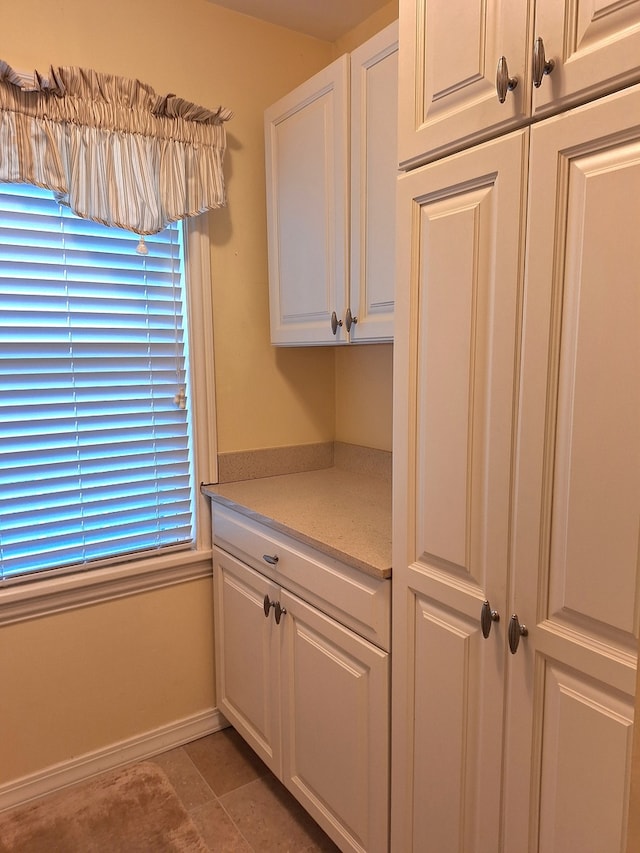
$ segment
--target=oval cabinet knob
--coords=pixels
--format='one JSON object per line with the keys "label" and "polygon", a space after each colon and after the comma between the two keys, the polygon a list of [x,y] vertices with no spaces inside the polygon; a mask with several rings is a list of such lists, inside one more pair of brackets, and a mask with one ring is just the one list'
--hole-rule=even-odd
{"label": "oval cabinet knob", "polygon": [[481,609],[481,628],[483,636],[486,640],[489,637],[492,623],[495,622],[499,622],[500,618],[498,611],[492,610],[489,601],[485,600]]}
{"label": "oval cabinet knob", "polygon": [[544,76],[550,74],[556,65],[553,59],[546,60],[544,44],[542,38],[538,37],[534,42],[533,59],[533,84],[536,88],[540,87]]}
{"label": "oval cabinet knob", "polygon": [[509,76],[507,61],[505,56],[501,56],[498,62],[496,76],[496,91],[500,103],[504,103],[508,92],[514,90],[518,83],[518,78]]}
{"label": "oval cabinet knob", "polygon": [[336,335],[338,327],[342,327],[343,323],[342,320],[339,320],[335,311],[333,311],[331,317],[331,329],[333,334]]}
{"label": "oval cabinet knob", "polygon": [[528,630],[525,625],[520,624],[517,615],[513,614],[510,618],[508,632],[508,637],[509,647],[512,654],[516,654],[520,642],[520,638],[528,636]]}
{"label": "oval cabinet knob", "polygon": [[286,608],[282,607],[279,601],[276,601],[273,606],[274,606],[274,612],[276,624],[280,624],[281,619],[283,615],[287,613]]}
{"label": "oval cabinet knob", "polygon": [[263,607],[265,615],[268,619],[270,608],[275,606],[275,603],[270,600],[268,594],[265,594],[263,602]]}
{"label": "oval cabinet knob", "polygon": [[279,557],[276,555],[263,554],[263,560],[270,565],[275,566],[279,563]]}
{"label": "oval cabinet knob", "polygon": [[350,332],[352,325],[356,325],[358,321],[357,317],[353,316],[349,307],[346,309],[345,322],[347,332]]}

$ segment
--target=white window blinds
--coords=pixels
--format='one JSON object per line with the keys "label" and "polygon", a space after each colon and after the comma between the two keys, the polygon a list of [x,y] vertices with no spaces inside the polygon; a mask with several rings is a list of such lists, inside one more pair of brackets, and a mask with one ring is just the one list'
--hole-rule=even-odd
{"label": "white window blinds", "polygon": [[191,474],[189,396],[181,393],[186,387],[187,346],[183,278],[182,227],[175,224],[147,239],[148,255],[136,254],[137,237],[78,217],[54,200],[51,193],[25,184],[0,184],[0,580],[45,570],[191,543],[194,487]]}

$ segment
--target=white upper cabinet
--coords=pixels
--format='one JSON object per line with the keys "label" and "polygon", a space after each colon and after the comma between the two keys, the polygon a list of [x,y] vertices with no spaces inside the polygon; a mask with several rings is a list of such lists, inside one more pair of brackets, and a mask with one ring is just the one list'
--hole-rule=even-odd
{"label": "white upper cabinet", "polygon": [[265,121],[271,342],[282,345],[328,344],[392,339],[393,296],[395,273],[395,183],[397,175],[397,64],[398,26],[395,22],[350,55],[345,55],[266,110]]}
{"label": "white upper cabinet", "polygon": [[476,143],[527,121],[532,116],[543,116],[589,100],[640,79],[640,1],[614,2],[610,0],[477,0],[416,0],[402,5],[400,41],[401,45],[400,91],[414,93],[414,98],[402,98],[399,107],[399,162],[407,169]]}
{"label": "white upper cabinet", "polygon": [[640,0],[564,0],[537,0],[535,7],[535,27],[527,59],[532,75],[536,74],[536,67],[542,69],[538,38],[543,40],[546,60],[552,59],[554,67],[538,88],[534,78],[528,89],[533,95],[532,112],[533,116],[549,114],[617,90],[640,79]]}
{"label": "white upper cabinet", "polygon": [[392,340],[395,280],[395,227],[397,168],[398,26],[397,21],[351,54],[351,248],[350,311],[354,319],[354,324],[348,323],[351,341]]}
{"label": "white upper cabinet", "polygon": [[269,108],[265,114],[265,134],[271,338],[273,344],[318,344],[346,341],[346,329],[334,322],[335,336],[331,327],[332,313],[342,325],[346,301],[348,274],[348,91],[349,71],[348,56],[344,55]]}

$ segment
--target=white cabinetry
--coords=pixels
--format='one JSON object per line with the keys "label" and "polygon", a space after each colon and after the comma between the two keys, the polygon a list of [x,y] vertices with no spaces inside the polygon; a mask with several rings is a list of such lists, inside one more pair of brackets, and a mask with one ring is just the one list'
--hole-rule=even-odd
{"label": "white cabinetry", "polygon": [[[589,853],[623,853],[625,842],[638,641],[640,490],[640,254],[636,238],[640,214],[640,86],[533,126],[531,135],[526,264],[512,519],[512,594],[509,610],[530,628],[511,664],[508,702],[513,722],[509,733],[505,809],[505,848],[550,851],[575,849]],[[528,804],[530,825],[521,817]],[[529,734],[526,738],[515,736],[519,727]]]}
{"label": "white cabinetry", "polygon": [[392,24],[350,55],[345,55],[273,105],[265,113],[271,343],[287,345],[344,343],[351,341],[391,340],[392,332],[394,276],[395,181],[397,173],[397,23]]}
{"label": "white cabinetry", "polygon": [[213,505],[217,703],[223,713],[343,851],[388,852],[389,818],[389,678],[390,582],[366,576],[229,509]]}
{"label": "white cabinetry", "polygon": [[[394,344],[396,405],[394,415],[394,611],[392,849],[418,853],[498,853],[504,705],[505,639],[512,427],[521,250],[520,208],[527,135],[524,131],[401,177],[398,198],[398,281],[404,283],[397,300],[398,326],[409,333]],[[501,617],[486,642],[481,634],[480,609],[486,598]]]}
{"label": "white cabinetry", "polygon": [[392,850],[426,853],[624,853],[638,635],[638,535],[640,511],[640,257],[635,233],[640,217],[640,87],[631,88],[423,167],[399,179],[397,328],[404,330],[395,345]]}
{"label": "white cabinetry", "polygon": [[350,296],[348,310],[358,321],[353,325],[347,322],[351,341],[393,340],[393,325],[395,278],[395,225],[397,170],[398,33],[397,22],[388,27],[351,54],[351,169]]}
{"label": "white cabinetry", "polygon": [[[401,16],[400,91],[411,95],[399,100],[399,159],[402,167],[410,168],[522,124],[530,116],[544,116],[601,95],[640,79],[640,2],[585,2],[581,0],[455,0],[445,3],[435,0],[414,0],[403,5]],[[497,97],[497,66],[503,56],[508,77],[517,79],[516,87],[507,91],[503,104]],[[540,78],[544,65],[543,59],[553,61],[552,72],[544,76],[539,87],[534,86],[534,77]]]}

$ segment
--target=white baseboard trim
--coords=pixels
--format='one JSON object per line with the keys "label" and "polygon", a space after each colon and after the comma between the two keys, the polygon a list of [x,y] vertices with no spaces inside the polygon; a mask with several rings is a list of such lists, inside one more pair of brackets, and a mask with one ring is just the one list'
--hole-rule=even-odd
{"label": "white baseboard trim", "polygon": [[214,708],[133,737],[104,748],[49,767],[0,786],[0,811],[7,809],[89,778],[105,771],[151,757],[227,727],[229,723],[218,709]]}

